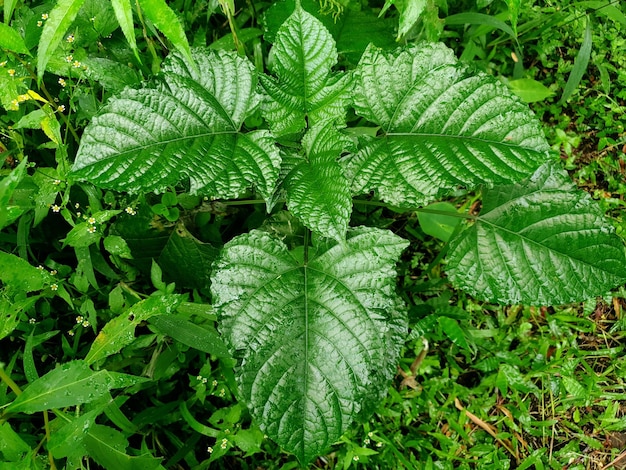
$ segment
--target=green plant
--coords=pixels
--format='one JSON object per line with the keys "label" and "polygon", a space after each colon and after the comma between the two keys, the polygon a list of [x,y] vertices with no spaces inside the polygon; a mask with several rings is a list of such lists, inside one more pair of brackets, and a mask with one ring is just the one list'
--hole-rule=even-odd
{"label": "green plant", "polygon": [[[240,393],[267,434],[305,463],[323,452],[343,434],[353,419],[369,415],[387,389],[406,324],[401,303],[393,292],[393,264],[407,243],[386,230],[348,227],[353,195],[374,191],[384,202],[406,208],[418,208],[462,185],[501,184],[485,192],[481,216],[462,216],[473,220],[472,226],[449,241],[448,270],[451,280],[476,296],[503,303],[560,304],[597,296],[624,281],[624,248],[597,206],[547,159],[547,145],[532,114],[495,81],[458,63],[447,49],[436,45],[421,45],[385,52],[370,47],[365,51],[354,74],[331,71],[336,59],[334,40],[321,24],[298,6],[277,32],[272,52],[271,75],[257,74],[246,60],[231,54],[195,50],[194,64],[176,55],[163,64],[162,76],[143,88],[127,90],[111,100],[85,130],[71,176],[104,188],[134,192],[161,191],[170,185],[187,184],[190,192],[216,199],[242,198],[251,186],[266,202],[268,212],[280,208],[284,196],[289,211],[307,227],[283,241],[269,234],[271,223],[227,242],[213,267],[211,290],[224,337],[240,363],[238,370]],[[344,132],[346,109],[350,104],[364,122],[380,126],[350,139]],[[243,131],[244,121],[255,112],[259,103],[270,130]],[[276,139],[284,139],[287,145],[276,147]]]}
{"label": "green plant", "polygon": [[[599,206],[575,186],[550,158],[541,127],[527,108],[494,79],[456,61],[452,52],[440,44],[409,45],[389,52],[369,45],[353,70],[333,71],[338,59],[335,42],[321,22],[300,7],[282,3],[271,7],[287,18],[275,32],[266,75],[237,53],[188,48],[176,27],[157,15],[158,2],[142,1],[140,6],[151,11],[152,22],[182,51],[151,65],[161,73],[145,83],[117,92],[85,127],[71,172],[56,116],[45,108],[27,124],[48,131],[58,168],[28,170],[25,158],[2,182],[0,220],[5,227],[17,223],[15,246],[22,246],[31,213],[42,223],[49,203],[67,223],[60,249],[73,248],[78,263],[75,272],[49,256],[44,263],[56,273],[36,268],[13,254],[2,253],[3,337],[18,328],[27,338],[23,356],[26,387],[22,391],[10,376],[19,354],[11,357],[1,379],[14,391],[4,396],[2,437],[11,444],[11,456],[37,453],[7,425],[19,413],[43,412],[48,433],[48,410],[57,415],[47,445],[51,460],[66,458],[70,467],[86,454],[108,468],[158,467],[159,462],[142,437],[140,448],[129,448],[128,438],[153,418],[166,428],[171,406],[160,398],[175,386],[172,376],[195,360],[205,364],[198,375],[190,374],[195,397],[174,402],[178,418],[198,433],[218,440],[208,464],[225,455],[232,443],[247,453],[259,452],[264,435],[257,429],[236,429],[245,410],[238,403],[215,410],[206,426],[188,410],[213,392],[223,398],[234,392],[269,436],[305,463],[328,450],[349,428],[352,421],[367,418],[384,398],[407,334],[408,315],[397,291],[395,264],[408,243],[368,215],[362,227],[353,206],[419,211],[423,231],[448,240],[445,269],[453,282],[478,298],[505,303],[560,304],[602,295],[625,280],[623,245]],[[73,337],[98,333],[89,345],[63,338],[63,365],[39,377],[31,353],[56,331],[36,335],[19,323],[20,316],[38,306],[62,302],[80,312]],[[449,294],[424,305],[428,315],[413,325],[412,340],[432,326],[468,356],[476,341],[459,326],[465,317],[451,306]],[[432,202],[455,192],[460,187],[482,191],[481,215]],[[155,406],[130,423],[119,409],[129,395],[152,386]],[[536,392],[536,385],[519,375],[510,357],[496,377],[499,391]],[[117,2],[115,16],[132,51],[137,54],[127,2]],[[373,454],[342,437],[348,444],[344,463]],[[56,6],[70,16],[54,16],[69,25],[81,2],[65,1]],[[41,50],[39,76],[55,51]],[[188,445],[180,442],[173,462],[189,454]],[[104,413],[123,433],[95,421]],[[216,318],[227,348],[211,325]],[[113,396],[110,391],[126,388],[129,394]],[[466,226],[450,221],[451,217],[469,222]],[[187,456],[190,467],[203,465]],[[50,28],[49,37],[64,37]],[[201,305],[209,295],[213,306]],[[150,328],[135,339],[137,329]],[[152,356],[141,350],[150,344]]]}

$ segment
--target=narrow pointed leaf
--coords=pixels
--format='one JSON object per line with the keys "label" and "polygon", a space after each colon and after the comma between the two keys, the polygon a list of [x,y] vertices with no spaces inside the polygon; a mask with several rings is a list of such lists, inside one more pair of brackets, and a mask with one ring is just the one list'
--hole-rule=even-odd
{"label": "narrow pointed leaf", "polygon": [[139,57],[134,30],[133,15],[131,4],[130,0],[111,0],[111,4],[113,8],[116,18],[125,37],[136,57],[139,61]]}
{"label": "narrow pointed leaf", "polygon": [[492,184],[518,181],[528,176],[546,160],[548,147],[539,123],[525,104],[494,78],[481,73],[474,75],[468,66],[457,62],[451,50],[440,44],[426,44],[411,46],[388,53],[370,47],[365,52],[357,69],[354,97],[356,113],[381,126],[382,135],[369,141],[360,153],[347,162],[347,173],[355,193],[378,192],[380,198],[399,206],[417,206],[422,205],[461,186],[474,187],[480,184]]}
{"label": "narrow pointed leaf", "polygon": [[48,19],[44,22],[42,34],[39,41],[37,57],[37,69],[38,79],[42,78],[47,64],[55,51],[63,39],[68,29],[76,17],[85,0],[58,0],[54,8],[50,11]]}
{"label": "narrow pointed leaf", "polygon": [[394,373],[399,343],[398,334],[406,331],[406,322],[400,302],[395,293],[395,261],[408,243],[388,231],[372,228],[349,229],[345,243],[320,240],[312,248],[308,263],[291,254],[282,242],[263,232],[254,231],[236,238],[226,245],[217,263],[212,288],[216,308],[221,318],[221,329],[234,353],[241,361],[239,372],[240,390],[252,413],[267,434],[287,450],[294,453],[303,464],[326,451],[343,433],[354,418],[364,409],[369,412],[386,389],[388,378]]}
{"label": "narrow pointed leaf", "polygon": [[263,108],[264,115],[276,135],[295,133],[307,127],[326,120],[334,121],[344,117],[351,87],[351,76],[344,73],[331,73],[331,68],[337,63],[337,54],[335,42],[329,32],[319,20],[297,6],[293,13],[278,30],[272,52],[272,70],[275,76],[261,75],[261,82],[267,95]]}
{"label": "narrow pointed leaf", "polygon": [[344,239],[351,213],[352,203],[349,185],[337,161],[343,150],[351,145],[351,141],[343,136],[331,125],[313,127],[302,139],[306,154],[306,158],[289,173],[284,183],[288,207],[307,227],[323,235],[340,241]]}
{"label": "narrow pointed leaf", "polygon": [[24,42],[24,40],[20,34],[15,30],[9,26],[3,23],[0,23],[0,48],[15,52],[22,54],[30,55],[30,53]]}
{"label": "narrow pointed leaf", "polygon": [[85,445],[90,457],[103,467],[107,469],[126,470],[155,470],[161,467],[162,459],[156,458],[150,453],[146,452],[141,455],[127,455],[128,442],[122,433],[110,427],[97,424],[93,424],[84,440]]}
{"label": "narrow pointed leaf", "polygon": [[171,295],[172,296],[150,297],[134,305],[125,312],[109,321],[103,328],[93,342],[91,347],[85,359],[86,364],[92,364],[110,355],[118,352],[124,347],[131,343],[135,338],[134,333],[136,328],[139,323],[155,315],[171,313],[183,299],[179,296]]}
{"label": "narrow pointed leaf", "polygon": [[84,361],[72,361],[59,366],[33,382],[6,408],[6,412],[17,412],[30,413],[86,403],[96,400],[108,392],[113,386],[112,380],[106,371],[92,371]]}
{"label": "narrow pointed leaf", "polygon": [[258,105],[255,75],[251,64],[233,53],[198,50],[194,57],[200,72],[196,72],[179,55],[173,54],[163,66],[163,75],[139,89],[127,89],[111,100],[85,129],[73,169],[73,177],[91,182],[101,187],[130,192],[162,191],[169,186],[185,180],[190,182],[191,191],[215,198],[235,198],[253,185],[265,199],[271,195],[279,171],[280,156],[268,131],[260,131],[244,134],[239,131],[244,120]]}
{"label": "narrow pointed leaf", "polygon": [[184,55],[188,62],[192,63],[193,61],[189,44],[182,24],[174,12],[167,4],[165,0],[138,0],[145,16],[154,24],[158,30],[162,32],[173,45]]}
{"label": "narrow pointed leaf", "polygon": [[485,194],[481,215],[472,227],[451,241],[448,257],[448,274],[453,283],[479,298],[504,303],[523,303],[533,305],[553,305],[585,300],[605,293],[626,281],[626,256],[623,242],[616,234],[597,203],[585,192],[577,190],[565,172],[550,165],[544,165],[526,182],[514,185],[497,186]]}

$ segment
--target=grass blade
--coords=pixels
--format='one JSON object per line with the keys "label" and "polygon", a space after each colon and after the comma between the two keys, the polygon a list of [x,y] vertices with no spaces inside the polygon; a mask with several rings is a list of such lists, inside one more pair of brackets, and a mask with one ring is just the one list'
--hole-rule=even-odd
{"label": "grass blade", "polygon": [[560,103],[564,103],[573,93],[578,86],[587,68],[591,54],[592,42],[591,25],[589,19],[587,19],[587,23],[582,45],[574,62],[574,65],[563,91]]}

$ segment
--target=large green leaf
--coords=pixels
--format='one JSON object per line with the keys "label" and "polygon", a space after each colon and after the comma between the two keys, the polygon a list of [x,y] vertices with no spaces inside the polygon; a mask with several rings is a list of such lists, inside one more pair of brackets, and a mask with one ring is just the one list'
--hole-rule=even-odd
{"label": "large green leaf", "polygon": [[394,374],[401,334],[407,329],[402,305],[395,294],[395,262],[407,243],[389,231],[362,227],[349,230],[344,244],[321,238],[303,253],[301,249],[290,252],[282,242],[261,231],[255,231],[239,236],[227,244],[216,264],[212,288],[215,306],[221,318],[221,330],[241,364],[239,371],[240,390],[252,413],[268,436],[293,453],[304,463],[326,451],[343,433],[356,416],[367,414],[385,392],[388,380]]}
{"label": "large green leaf", "polygon": [[244,120],[258,105],[255,75],[251,64],[233,53],[220,51],[196,50],[194,56],[199,73],[175,53],[163,66],[163,74],[140,89],[126,89],[110,101],[85,129],[73,169],[74,178],[89,181],[101,187],[130,192],[160,191],[183,180],[189,180],[192,192],[215,198],[235,198],[253,185],[263,197],[270,197],[280,167],[280,156],[268,131],[258,131],[245,134],[239,131]]}
{"label": "large green leaf", "polygon": [[349,185],[337,160],[344,150],[352,146],[352,142],[336,130],[332,124],[323,126],[314,126],[303,138],[303,144],[305,152],[305,158],[293,168],[287,176],[284,183],[288,208],[309,228],[323,235],[340,241],[344,239],[351,213],[352,203]]}
{"label": "large green leaf", "polygon": [[355,194],[376,191],[385,201],[404,207],[422,205],[461,186],[473,187],[485,183],[491,184],[518,181],[528,176],[546,160],[548,147],[539,124],[529,109],[494,78],[482,73],[474,74],[468,66],[457,62],[452,51],[440,44],[425,43],[386,53],[372,47],[365,50],[356,72],[355,109],[358,114],[381,127],[381,135],[370,140],[359,154],[347,162],[347,169]]}
{"label": "large green leaf", "polygon": [[298,132],[307,127],[326,120],[341,120],[345,115],[345,109],[349,102],[352,84],[350,75],[343,73],[331,73],[331,67],[337,63],[337,53],[335,43],[331,35],[320,21],[305,11],[298,5],[291,16],[279,28],[271,54],[270,67],[275,76],[261,75],[261,82],[267,94],[263,108],[264,115],[276,136]]}
{"label": "large green leaf", "polygon": [[614,287],[626,281],[626,257],[623,243],[613,230],[598,204],[585,192],[577,190],[565,172],[550,165],[544,165],[527,181],[519,184],[498,186],[486,192],[481,214],[472,227],[452,240],[448,257],[448,274],[454,283],[476,297],[503,303],[521,303],[535,305],[552,305],[584,300],[607,292]]}

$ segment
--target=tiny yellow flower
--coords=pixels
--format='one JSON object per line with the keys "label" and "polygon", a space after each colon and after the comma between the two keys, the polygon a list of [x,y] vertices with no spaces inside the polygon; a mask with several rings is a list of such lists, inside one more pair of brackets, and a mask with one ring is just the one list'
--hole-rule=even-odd
{"label": "tiny yellow flower", "polygon": [[94,233],[96,232],[96,228],[95,226],[91,226],[88,228],[88,232],[93,234]]}
{"label": "tiny yellow flower", "polygon": [[58,213],[60,210],[60,206],[59,206],[55,204],[55,205],[52,206],[52,211],[56,213]]}
{"label": "tiny yellow flower", "polygon": [[96,219],[94,217],[90,217],[88,220],[88,223],[93,225],[94,224],[96,223]]}
{"label": "tiny yellow flower", "polygon": [[40,27],[41,27],[43,23],[40,19],[40,21],[37,21],[37,26]]}
{"label": "tiny yellow flower", "polygon": [[58,289],[58,284],[55,283],[50,286],[50,287],[52,291],[57,291]]}
{"label": "tiny yellow flower", "polygon": [[19,104],[18,100],[15,99],[11,101],[10,110],[18,110],[19,108]]}
{"label": "tiny yellow flower", "polygon": [[84,321],[84,317],[80,315],[76,317],[76,323],[79,324],[83,322]]}
{"label": "tiny yellow flower", "polygon": [[71,63],[73,60],[73,56],[71,55],[69,55],[65,57],[65,61],[69,63]]}
{"label": "tiny yellow flower", "polygon": [[218,383],[217,380],[213,380],[212,382],[212,386],[215,387],[219,384]]}
{"label": "tiny yellow flower", "polygon": [[8,73],[11,77],[15,76],[16,71],[14,70],[16,69],[10,69],[9,68]]}
{"label": "tiny yellow flower", "polygon": [[75,60],[72,64],[72,66],[75,68],[79,68],[81,67],[81,63],[80,62],[76,60],[76,62]]}
{"label": "tiny yellow flower", "polygon": [[71,34],[66,37],[66,41],[69,43],[73,43],[75,40],[75,36],[72,34]]}
{"label": "tiny yellow flower", "polygon": [[57,111],[61,113],[65,111],[65,105],[60,105],[57,107]]}
{"label": "tiny yellow flower", "polygon": [[58,84],[62,87],[66,87],[67,83],[66,83],[65,79],[61,78],[58,79]]}
{"label": "tiny yellow flower", "polygon": [[42,20],[47,20],[49,17],[50,16],[46,13],[45,13],[41,15]]}
{"label": "tiny yellow flower", "polygon": [[86,320],[82,322],[82,326],[86,328],[90,326],[90,325],[89,321]]}

